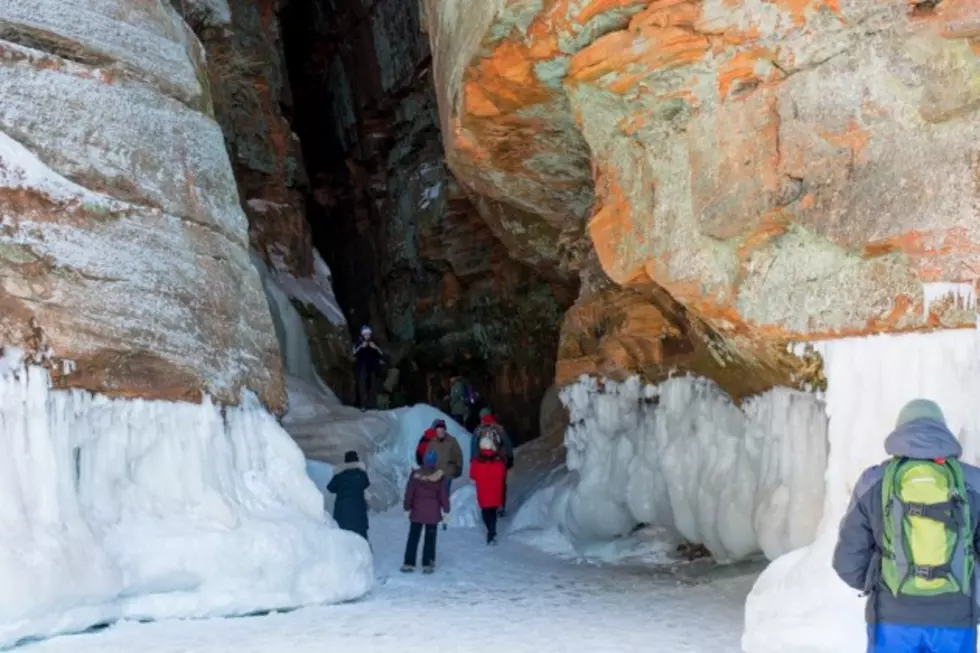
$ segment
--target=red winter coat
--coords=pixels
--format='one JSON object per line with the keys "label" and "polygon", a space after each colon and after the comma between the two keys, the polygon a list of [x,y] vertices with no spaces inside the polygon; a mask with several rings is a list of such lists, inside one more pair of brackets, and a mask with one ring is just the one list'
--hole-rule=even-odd
{"label": "red winter coat", "polygon": [[470,462],[470,477],[475,482],[478,503],[481,509],[500,508],[503,504],[504,488],[507,470],[505,461],[497,457],[488,458],[481,456]]}

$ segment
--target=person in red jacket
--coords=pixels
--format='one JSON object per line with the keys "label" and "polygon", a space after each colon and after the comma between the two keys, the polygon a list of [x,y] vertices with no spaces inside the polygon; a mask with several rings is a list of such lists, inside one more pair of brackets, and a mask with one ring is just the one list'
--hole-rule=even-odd
{"label": "person in red jacket", "polygon": [[477,501],[481,509],[482,518],[487,530],[486,540],[488,545],[495,544],[498,513],[503,503],[504,487],[507,471],[506,461],[499,451],[492,437],[486,435],[480,438],[478,445],[478,454],[470,463],[470,476],[476,487]]}

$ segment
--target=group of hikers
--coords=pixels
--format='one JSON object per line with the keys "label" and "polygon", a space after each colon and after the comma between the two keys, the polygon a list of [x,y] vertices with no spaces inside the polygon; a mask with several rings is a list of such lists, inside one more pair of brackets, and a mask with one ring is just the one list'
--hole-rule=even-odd
{"label": "group of hikers", "polygon": [[[464,466],[463,453],[458,441],[448,431],[445,419],[436,419],[422,435],[416,447],[415,460],[417,467],[410,475],[404,492],[403,507],[410,524],[401,572],[415,571],[420,538],[422,542],[422,569],[425,574],[435,570],[437,531],[440,522],[444,530],[451,508],[450,497],[453,480],[461,478]],[[507,432],[496,420],[488,407],[480,411],[480,424],[473,430],[470,456],[469,475],[475,486],[477,500],[486,530],[487,545],[496,544],[498,517],[505,516],[506,504],[507,471],[514,465],[514,450]],[[336,496],[333,515],[339,527],[368,538],[368,508],[365,493],[370,485],[368,475],[356,452],[347,451],[343,465],[337,467],[326,489]]]}

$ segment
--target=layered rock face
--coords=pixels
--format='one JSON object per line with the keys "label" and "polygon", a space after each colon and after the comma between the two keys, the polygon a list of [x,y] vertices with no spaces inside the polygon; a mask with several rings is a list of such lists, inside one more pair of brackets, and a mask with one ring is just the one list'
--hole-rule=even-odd
{"label": "layered rock face", "polygon": [[478,195],[480,213],[516,254],[528,262],[562,264],[584,276],[582,295],[565,320],[559,362],[559,383],[590,369],[612,373],[635,370],[654,380],[678,366],[714,378],[734,396],[743,396],[773,384],[799,382],[806,371],[785,353],[786,341],[974,323],[972,307],[948,299],[932,303],[923,284],[958,281],[971,294],[980,268],[980,8],[967,0],[932,2],[836,0],[630,0],[514,1],[424,0],[448,164],[465,188]]}
{"label": "layered rock face", "polygon": [[[202,42],[205,51],[215,118],[221,127],[237,181],[241,203],[248,218],[250,244],[269,269],[287,287],[291,286],[290,279],[329,284],[316,260],[305,207],[311,192],[300,141],[290,121],[295,111],[283,47],[280,0],[170,0]],[[352,388],[350,337],[341,316],[335,316],[301,297],[292,300],[304,319],[313,357],[319,376],[340,394],[349,394]]]}
{"label": "layered rock face", "polygon": [[0,345],[20,346],[36,353],[39,361],[50,354],[73,363],[53,368],[56,383],[115,395],[197,400],[206,392],[223,401],[237,401],[242,387],[252,388],[274,411],[284,407],[285,395],[277,345],[258,275],[249,260],[247,227],[219,125],[215,122],[201,45],[168,3],[115,0],[20,0],[0,4],[0,217]]}
{"label": "layered rock face", "polygon": [[338,297],[355,325],[371,324],[402,372],[391,398],[394,403],[421,401],[442,405],[452,374],[466,374],[521,439],[537,434],[540,401],[553,378],[561,317],[576,295],[576,280],[550,262],[517,258],[509,233],[487,223],[478,209],[488,200],[459,185],[445,163],[427,39],[416,3],[402,1],[324,3],[311,0],[292,0],[281,15],[285,45],[295,94],[296,118],[316,201],[310,216],[315,239],[332,267]]}

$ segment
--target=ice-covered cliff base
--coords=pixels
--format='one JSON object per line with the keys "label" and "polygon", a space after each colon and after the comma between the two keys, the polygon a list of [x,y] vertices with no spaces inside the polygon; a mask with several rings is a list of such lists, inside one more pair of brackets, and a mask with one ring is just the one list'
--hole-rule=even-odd
{"label": "ice-covered cliff base", "polygon": [[865,650],[862,599],[836,577],[830,566],[838,526],[855,482],[865,467],[885,460],[883,445],[903,404],[920,396],[938,401],[950,427],[963,445],[965,462],[980,463],[980,334],[974,330],[955,330],[930,333],[857,338],[818,344],[829,386],[825,398],[829,419],[829,455],[826,480],[826,500],[816,542],[773,561],[760,578],[747,601],[743,649],[748,653],[858,653]]}
{"label": "ice-covered cliff base", "polygon": [[826,459],[826,419],[822,403],[816,396],[780,388],[736,406],[713,382],[696,378],[673,378],[658,386],[645,385],[636,377],[622,383],[584,378],[562,391],[561,398],[571,416],[565,438],[567,473],[533,496],[516,514],[512,529],[542,528],[558,531],[581,550],[593,544],[628,535],[640,524],[658,525],[687,540],[704,544],[718,560],[729,561],[761,552],[772,558],[812,541],[822,508]]}
{"label": "ice-covered cliff base", "polygon": [[149,619],[239,615],[255,611],[353,599],[369,591],[373,576],[370,549],[360,537],[340,530],[323,514],[321,497],[305,474],[304,459],[298,447],[253,397],[236,408],[151,401],[112,400],[77,391],[51,391],[48,373],[39,367],[25,368],[10,350],[0,361],[0,579],[0,648],[28,638],[47,636],[124,618]]}

